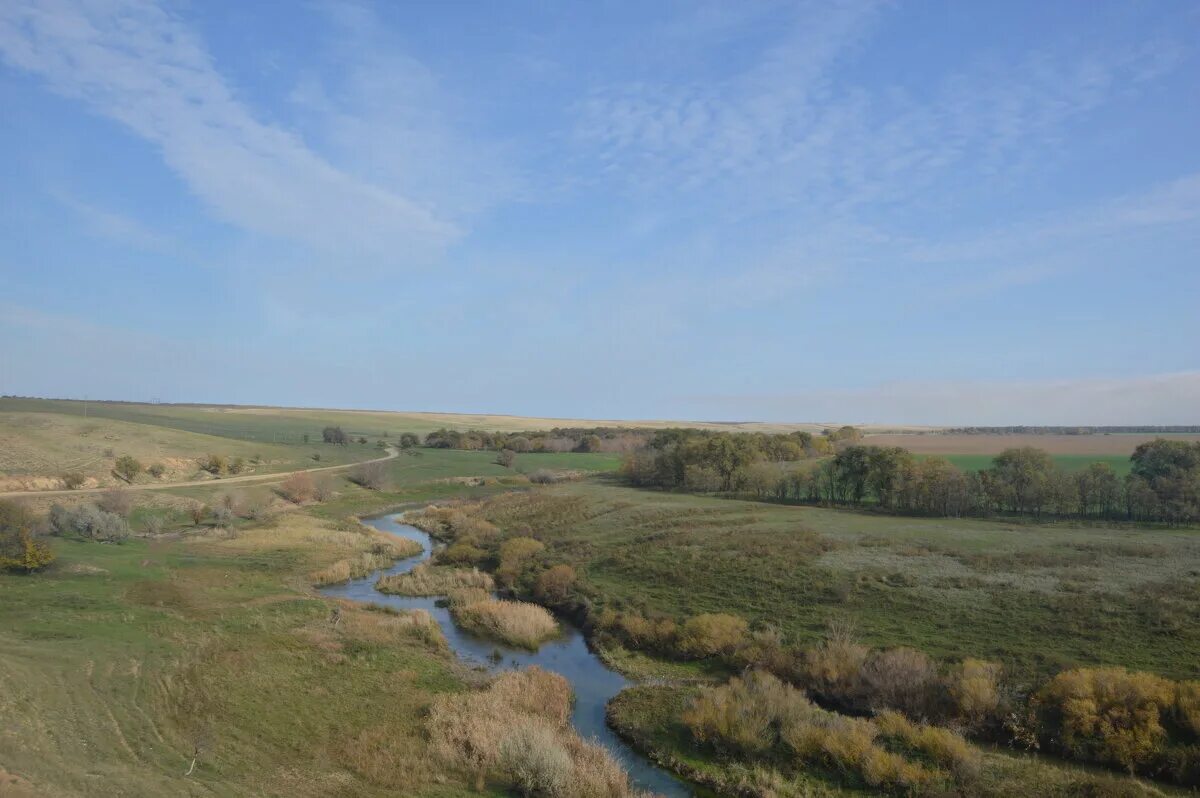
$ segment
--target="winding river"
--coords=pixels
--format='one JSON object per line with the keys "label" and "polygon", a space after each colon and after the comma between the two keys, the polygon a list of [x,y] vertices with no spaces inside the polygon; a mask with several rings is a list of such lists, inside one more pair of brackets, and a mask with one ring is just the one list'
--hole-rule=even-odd
{"label": "winding river", "polygon": [[608,701],[632,682],[605,665],[587,646],[583,633],[569,622],[559,619],[564,632],[561,637],[545,643],[535,652],[511,647],[467,633],[454,624],[448,611],[436,597],[412,597],[383,594],[373,588],[379,576],[406,573],[432,555],[433,545],[430,537],[419,529],[399,522],[394,514],[362,519],[365,524],[385,533],[415,540],[423,546],[422,554],[398,562],[387,570],[356,580],[322,589],[324,595],[385,605],[401,609],[425,609],[438,622],[451,648],[462,661],[491,670],[521,668],[536,665],[560,674],[569,680],[574,690],[573,726],[586,739],[594,739],[607,748],[624,766],[638,787],[672,798],[711,794],[687,784],[657,766],[625,744],[605,723],[605,709]]}

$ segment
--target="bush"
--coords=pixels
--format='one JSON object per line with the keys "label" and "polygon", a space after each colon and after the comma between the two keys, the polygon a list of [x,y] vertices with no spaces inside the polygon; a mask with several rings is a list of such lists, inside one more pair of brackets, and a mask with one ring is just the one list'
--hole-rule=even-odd
{"label": "bush", "polygon": [[903,647],[874,653],[868,658],[860,673],[864,700],[870,708],[888,708],[897,709],[914,718],[928,716],[931,712],[937,676],[937,667],[928,656],[915,649]]}
{"label": "bush", "polygon": [[754,755],[766,754],[778,744],[785,729],[793,727],[800,721],[811,716],[817,711],[802,693],[763,671],[751,671],[742,678],[734,677],[724,686],[703,688],[684,713],[682,719],[697,741],[723,751]]}
{"label": "bush", "polygon": [[978,777],[982,762],[981,754],[961,736],[948,729],[925,724],[914,724],[895,710],[887,710],[875,718],[875,723],[882,736],[896,739],[906,747],[926,756],[935,763],[949,769],[960,782],[968,782]]}
{"label": "bush", "polygon": [[449,565],[476,565],[487,557],[487,553],[482,549],[466,543],[454,543],[438,554],[438,561]]}
{"label": "bush", "polygon": [[1174,711],[1175,721],[1181,728],[1200,738],[1200,681],[1185,681],[1177,684]]}
{"label": "bush", "polygon": [[165,521],[161,516],[155,515],[151,515],[146,517],[143,523],[143,529],[148,535],[155,536],[159,535],[165,530]]}
{"label": "bush", "polygon": [[157,479],[162,477],[166,472],[166,467],[161,463],[152,463],[147,469],[147,472],[153,477]]}
{"label": "bush", "polygon": [[210,454],[200,461],[200,468],[209,473],[218,476],[223,475],[228,469],[228,462],[225,456],[217,454]]}
{"label": "bush", "polygon": [[328,475],[320,475],[313,480],[313,497],[316,501],[321,502],[330,500],[335,494],[335,489],[334,482]]}
{"label": "bush", "polygon": [[859,684],[860,674],[870,652],[868,648],[856,642],[848,626],[833,625],[825,640],[820,644],[804,651],[802,669],[807,687],[828,699],[849,707],[860,690]]}
{"label": "bush", "polygon": [[282,482],[279,489],[282,496],[297,505],[312,500],[316,493],[316,487],[311,476],[305,472],[295,472]]}
{"label": "bush", "polygon": [[511,450],[507,449],[503,449],[496,455],[495,463],[506,468],[512,468],[516,459],[515,453]]}
{"label": "bush", "polygon": [[322,432],[322,438],[325,443],[330,443],[334,444],[345,445],[349,442],[349,438],[340,426],[326,426]]}
{"label": "bush", "polygon": [[570,754],[560,742],[560,734],[556,729],[543,721],[531,718],[519,720],[501,742],[499,754],[500,767],[516,785],[524,796],[567,796],[574,766]]}
{"label": "bush", "polygon": [[746,642],[748,624],[744,619],[730,614],[717,613],[697,615],[687,620],[683,625],[679,634],[679,645],[682,652],[689,656],[700,658],[731,654]]}
{"label": "bush", "polygon": [[65,508],[60,505],[53,505],[50,512],[49,521],[53,532],[60,535],[76,535],[86,538],[103,542],[121,542],[129,536],[130,532],[126,520],[119,515],[103,510],[92,504],[82,504],[72,508]]}
{"label": "bush", "polygon": [[133,506],[133,497],[131,493],[120,488],[112,488],[103,492],[97,502],[98,507],[106,512],[127,518],[132,510]]}
{"label": "bush", "polygon": [[230,462],[228,467],[231,474],[239,474],[246,470],[247,466],[245,458],[239,456],[233,458]]}
{"label": "bush", "polygon": [[142,471],[143,467],[141,463],[135,458],[129,455],[123,455],[116,460],[113,470],[120,477],[130,482]]}
{"label": "bush", "polygon": [[62,475],[61,479],[65,487],[70,490],[75,490],[81,487],[85,483],[86,479],[82,473],[76,472],[69,472]]}
{"label": "bush", "polygon": [[1171,709],[1175,702],[1175,690],[1170,682],[1152,674],[1128,671],[1118,667],[1070,670],[1059,674],[1034,696],[1033,705],[1039,716],[1040,725],[1049,742],[1078,758],[1114,764],[1130,771],[1148,763],[1162,753],[1167,735],[1161,722],[1163,714]]}
{"label": "bush", "polygon": [[418,446],[420,442],[419,436],[411,432],[401,433],[399,440],[400,448],[403,449],[409,449]]}
{"label": "bush", "polygon": [[537,484],[553,484],[561,481],[559,476],[554,472],[547,469],[538,469],[527,475],[530,482]]}
{"label": "bush", "polygon": [[538,576],[535,586],[535,594],[540,600],[552,605],[558,605],[563,603],[568,599],[577,580],[576,572],[570,565],[560,564],[544,571]]}
{"label": "bush", "polygon": [[199,526],[205,518],[209,515],[210,511],[206,505],[198,502],[193,502],[188,507],[188,515],[192,520],[194,525]]}
{"label": "bush", "polygon": [[946,679],[946,689],[954,703],[956,714],[969,725],[978,727],[996,712],[1000,701],[999,684],[1000,668],[998,664],[975,659],[967,659],[951,670]]}
{"label": "bush", "polygon": [[359,465],[351,472],[349,479],[362,487],[372,490],[383,490],[388,484],[388,474],[385,462],[372,462]]}
{"label": "bush", "polygon": [[52,550],[34,537],[35,523],[33,516],[24,505],[9,501],[0,500],[0,570],[29,573],[44,569],[54,561],[55,556]]}

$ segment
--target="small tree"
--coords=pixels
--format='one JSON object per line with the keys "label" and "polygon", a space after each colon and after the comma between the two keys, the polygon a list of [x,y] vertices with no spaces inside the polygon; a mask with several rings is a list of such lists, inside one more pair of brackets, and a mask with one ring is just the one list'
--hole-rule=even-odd
{"label": "small tree", "polygon": [[512,468],[515,462],[516,456],[512,450],[508,449],[503,449],[496,455],[495,463],[506,468]]}
{"label": "small tree", "polygon": [[401,449],[408,449],[418,446],[420,442],[418,435],[410,432],[401,433],[399,440]]}
{"label": "small tree", "polygon": [[33,516],[23,505],[8,501],[0,501],[0,570],[17,571],[28,573],[43,569],[54,561],[54,554],[50,548],[33,537],[35,526]]}
{"label": "small tree", "polygon": [[209,513],[209,508],[205,505],[199,502],[193,502],[188,508],[188,513],[192,520],[194,525],[199,526]]}
{"label": "small tree", "polygon": [[340,426],[328,426],[323,429],[322,438],[325,443],[344,445],[349,442],[349,438]]}
{"label": "small tree", "polygon": [[142,471],[143,467],[141,463],[135,458],[129,455],[123,455],[117,459],[114,465],[114,472],[120,477],[130,483]]}
{"label": "small tree", "polygon": [[322,502],[327,501],[333,497],[335,493],[335,488],[333,480],[325,474],[317,477],[314,482],[313,498],[317,501]]}
{"label": "small tree", "polygon": [[387,483],[387,471],[385,463],[378,462],[360,464],[351,474],[350,479],[358,485],[371,490],[383,490]]}
{"label": "small tree", "polygon": [[85,483],[85,476],[81,473],[75,472],[64,473],[61,478],[66,489],[74,490],[79,488]]}
{"label": "small tree", "polygon": [[364,445],[368,443],[368,439],[364,436],[360,436],[357,440],[357,441],[360,445]]}
{"label": "small tree", "polygon": [[161,463],[156,462],[152,464],[147,468],[147,472],[153,477],[157,479],[162,477],[166,472],[166,467]]}

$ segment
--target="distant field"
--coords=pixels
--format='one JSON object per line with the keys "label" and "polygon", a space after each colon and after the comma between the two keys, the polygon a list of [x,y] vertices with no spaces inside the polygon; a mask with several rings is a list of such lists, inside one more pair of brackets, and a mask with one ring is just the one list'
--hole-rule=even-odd
{"label": "distant field", "polygon": [[[1108,463],[1118,475],[1123,476],[1131,470],[1131,462],[1128,455],[1118,455],[1056,454],[1051,457],[1059,467],[1068,472],[1081,471],[1097,461]],[[991,467],[994,455],[988,454],[947,454],[942,456],[964,471],[975,471],[984,470]],[[922,457],[936,456],[929,454],[916,455]]]}
{"label": "distant field", "polygon": [[929,433],[925,434],[868,434],[865,439],[867,444],[882,446],[900,446],[919,454],[960,455],[994,455],[1008,448],[1030,446],[1042,449],[1056,455],[1107,455],[1128,457],[1139,444],[1158,438],[1200,442],[1200,434],[1166,434],[1156,435],[1124,433],[1081,435],[995,434],[955,434]]}
{"label": "distant field", "polygon": [[[93,401],[86,403],[88,416],[165,426],[195,432],[257,441],[298,443],[304,434],[318,435],[325,425],[341,425],[349,434],[376,437],[387,433],[394,436],[402,432],[426,433],[442,427],[464,430],[514,431],[551,429],[557,427],[582,427],[605,426],[637,428],[688,427],[729,431],[787,432],[795,430],[820,431],[831,424],[821,423],[798,423],[792,424],[749,422],[732,423],[671,420],[608,420],[528,417],[500,415],[278,408],[242,406],[165,405]],[[84,401],[4,398],[0,402],[0,412],[51,412],[83,416]],[[887,429],[914,430],[918,428],[896,425]]]}
{"label": "distant field", "polygon": [[550,502],[497,520],[502,523],[528,523],[557,556],[580,567],[596,592],[595,601],[680,617],[707,612],[734,612],[752,621],[776,625],[794,642],[819,640],[830,618],[849,618],[867,643],[880,646],[912,645],[943,659],[973,656],[1002,661],[1012,671],[1038,678],[1078,664],[1114,664],[1185,678],[1200,678],[1200,627],[1193,621],[1200,613],[1200,534],[1196,530],[1122,529],[1076,525],[1018,524],[962,519],[903,518],[828,509],[793,507],[637,490],[590,481],[555,487],[543,492]]}

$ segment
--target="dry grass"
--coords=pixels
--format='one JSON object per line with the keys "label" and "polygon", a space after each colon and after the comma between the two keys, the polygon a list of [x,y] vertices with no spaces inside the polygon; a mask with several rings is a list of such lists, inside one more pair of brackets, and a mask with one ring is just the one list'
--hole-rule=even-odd
{"label": "dry grass", "polygon": [[465,600],[464,594],[457,592],[451,599],[451,610],[458,625],[466,630],[476,634],[533,650],[546,640],[557,636],[560,632],[559,626],[551,614],[539,605],[525,602],[493,599],[474,601]]}
{"label": "dry grass", "polygon": [[571,694],[568,682],[562,677],[535,667],[525,671],[503,673],[485,691],[442,697],[433,704],[427,724],[433,750],[443,762],[472,776],[480,790],[489,782],[513,788],[524,794],[560,798],[631,798],[637,794],[630,786],[627,775],[602,747],[582,740],[569,726]]}
{"label": "dry grass", "polygon": [[494,589],[494,582],[490,574],[474,569],[467,569],[435,567],[422,563],[408,573],[381,577],[375,586],[380,592],[408,596],[434,596],[447,595],[454,591],[466,588],[475,588],[490,592]]}

